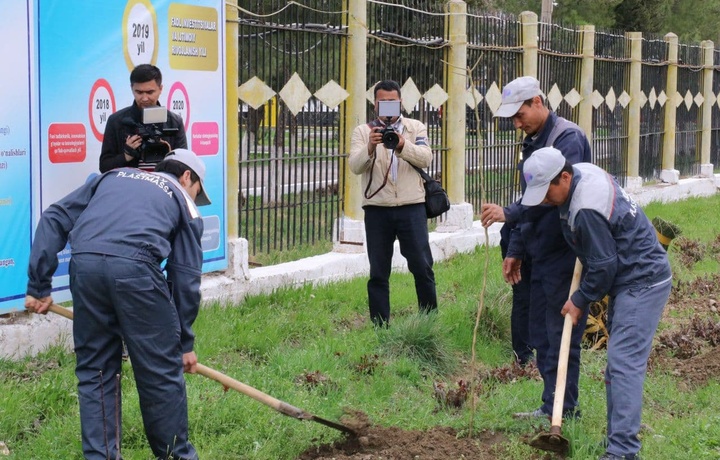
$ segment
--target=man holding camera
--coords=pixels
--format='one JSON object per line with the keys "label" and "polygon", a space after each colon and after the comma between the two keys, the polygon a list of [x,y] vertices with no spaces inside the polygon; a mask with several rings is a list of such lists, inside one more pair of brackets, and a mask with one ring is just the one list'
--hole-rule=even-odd
{"label": "man holding camera", "polygon": [[367,251],[370,267],[370,278],[367,285],[370,316],[375,326],[388,326],[390,317],[390,295],[389,284],[394,241],[398,239],[401,253],[407,260],[408,268],[414,277],[419,310],[428,313],[437,309],[437,298],[432,256],[429,244],[425,199],[424,181],[413,167],[426,168],[431,164],[432,153],[428,143],[426,126],[420,121],[403,117],[400,112],[401,92],[399,84],[391,80],[385,80],[375,84],[374,93],[376,119],[369,123],[357,126],[352,134],[349,162],[350,171],[362,177],[364,219]]}
{"label": "man holding camera", "polygon": [[[152,170],[159,159],[169,151],[180,148],[187,149],[187,141],[184,125],[180,116],[168,111],[166,122],[149,125],[143,124],[143,109],[160,107],[158,100],[162,92],[162,75],[159,68],[150,64],[140,64],[130,73],[130,81],[134,99],[133,104],[110,115],[105,129],[99,162],[99,168],[101,173],[120,167],[140,167],[144,169]],[[156,158],[145,158],[146,150],[152,150]]]}

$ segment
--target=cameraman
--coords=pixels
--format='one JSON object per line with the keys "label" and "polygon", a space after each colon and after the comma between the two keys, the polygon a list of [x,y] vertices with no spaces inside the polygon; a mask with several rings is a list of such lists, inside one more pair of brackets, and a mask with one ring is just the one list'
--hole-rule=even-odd
{"label": "cameraman", "polygon": [[[394,241],[398,239],[401,253],[407,260],[408,268],[414,277],[419,309],[423,312],[431,312],[437,309],[437,300],[432,255],[430,249],[426,213],[424,205],[425,195],[423,180],[412,165],[422,168],[429,166],[433,155],[428,144],[426,126],[420,121],[402,117],[399,108],[401,91],[397,81],[383,80],[374,87],[375,111],[377,116],[379,101],[398,101],[397,116],[378,118],[367,124],[357,126],[352,134],[349,165],[352,172],[362,176],[364,218],[367,250],[370,267],[370,278],[367,285],[370,316],[376,326],[387,326],[390,318],[390,300],[389,283]],[[383,144],[383,130],[391,126],[397,135],[397,145],[392,149]]]}
{"label": "cameraman", "polygon": [[[144,108],[160,106],[158,100],[162,92],[162,75],[159,68],[150,64],[141,64],[134,68],[130,75],[131,88],[134,98],[133,104],[114,113],[108,119],[104,134],[99,163],[99,168],[101,173],[120,167],[139,167],[142,153],[141,148],[143,141],[142,136],[136,133],[136,125],[142,125]],[[167,151],[180,148],[187,149],[186,135],[183,122],[180,116],[168,111],[168,120],[158,128],[163,129],[178,129],[174,135],[159,141],[167,145]]]}

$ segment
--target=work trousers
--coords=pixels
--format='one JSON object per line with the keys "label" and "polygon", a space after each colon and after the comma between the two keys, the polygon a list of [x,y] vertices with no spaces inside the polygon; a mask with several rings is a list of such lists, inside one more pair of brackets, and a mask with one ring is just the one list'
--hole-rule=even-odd
{"label": "work trousers", "polygon": [[646,375],[647,363],[654,335],[671,290],[672,284],[670,279],[660,283],[635,287],[621,291],[611,298],[608,313],[608,324],[609,338],[605,376],[606,381],[608,452],[617,456],[631,456],[639,453],[641,445],[638,435],[640,429],[644,380]]}
{"label": "work trousers", "polygon": [[409,270],[414,277],[419,309],[422,312],[429,312],[437,309],[437,299],[432,256],[430,248],[426,214],[424,203],[394,207],[364,206],[367,250],[370,268],[370,278],[367,284],[369,307],[371,320],[377,325],[388,324],[390,317],[390,297],[389,280],[391,271],[394,241],[398,240],[401,254],[406,258]]}
{"label": "work trousers", "polygon": [[115,459],[121,448],[121,389],[122,339],[125,339],[135,378],[146,436],[155,458],[197,460],[197,453],[188,439],[187,403],[182,361],[179,319],[165,279],[158,265],[124,258],[95,254],[74,254],[70,264],[70,283],[75,314],[73,327],[78,385],[83,453],[87,460]]}
{"label": "work trousers", "polygon": [[511,338],[512,348],[517,362],[521,365],[525,365],[533,359],[533,348],[531,344],[530,330],[531,278],[532,262],[528,259],[522,261],[521,270],[521,280],[512,286],[511,332]]}
{"label": "work trousers", "polygon": [[[520,273],[521,277],[520,281],[512,286],[511,332],[511,339],[512,349],[517,363],[524,365],[531,361],[534,355],[533,348],[530,342],[530,304],[531,276],[532,263],[529,257],[522,260],[521,269]],[[516,227],[514,224],[505,223],[500,231],[501,239],[500,244],[502,260],[506,258],[511,231]]]}
{"label": "work trousers", "polygon": [[[560,348],[564,319],[560,312],[568,298],[576,256],[568,249],[564,255],[550,264],[534,263],[531,276],[530,330],[531,342],[537,353],[537,367],[543,379],[542,410],[547,414],[551,414],[553,408]],[[563,407],[563,415],[570,415],[578,409],[581,344],[589,312],[586,310],[572,330],[568,362],[566,386]]]}

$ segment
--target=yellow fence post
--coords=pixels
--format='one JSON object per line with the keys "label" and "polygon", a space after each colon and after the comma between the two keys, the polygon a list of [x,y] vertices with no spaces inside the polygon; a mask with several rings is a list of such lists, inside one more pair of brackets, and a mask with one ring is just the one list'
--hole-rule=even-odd
{"label": "yellow fence post", "polygon": [[226,62],[226,131],[227,186],[227,215],[228,241],[235,239],[239,236],[238,215],[239,163],[239,151],[240,147],[238,125],[239,104],[238,89],[238,10],[235,2],[227,1],[225,5],[226,22],[225,27]]}
{"label": "yellow fence post", "polygon": [[713,91],[714,44],[712,40],[701,41],[703,73],[702,80],[703,84],[702,93],[704,100],[701,110],[701,120],[702,126],[700,152],[700,175],[704,177],[712,177],[714,167],[711,161],[712,112],[712,107],[716,101]]}
{"label": "yellow fence post", "polygon": [[526,11],[520,14],[520,20],[522,27],[523,64],[523,76],[531,76],[537,78],[538,74],[538,36],[539,26],[537,13]]}
{"label": "yellow fence post", "polygon": [[674,168],[675,156],[676,127],[677,95],[678,59],[678,37],[673,33],[667,33],[664,38],[668,45],[668,62],[665,95],[668,96],[664,106],[665,111],[664,126],[664,136],[662,162],[662,170],[660,174],[660,179],[664,182],[674,184],[679,181],[679,171]]}
{"label": "yellow fence post", "polygon": [[627,183],[630,188],[636,189],[642,186],[642,178],[640,178],[639,167],[640,137],[641,130],[640,121],[640,115],[642,96],[641,80],[642,68],[642,32],[627,32],[625,36],[629,46],[630,64],[629,89],[630,101],[628,105],[628,132],[627,155]]}
{"label": "yellow fence post", "polygon": [[468,90],[467,59],[467,6],[464,0],[450,0],[446,4],[447,19],[445,23],[449,46],[446,53],[445,74],[445,84],[448,95],[444,112],[443,129],[447,156],[442,163],[442,179],[452,205],[450,210],[439,219],[436,231],[445,232],[467,229],[472,226],[473,216],[472,204],[465,203],[465,159],[466,137],[466,95]]}
{"label": "yellow fence post", "polygon": [[585,133],[590,143],[592,144],[593,126],[593,109],[591,96],[593,91],[594,79],[594,61],[595,25],[585,25],[581,27],[582,35],[582,57],[580,81],[580,94],[582,99],[579,104],[579,113],[578,124]]}
{"label": "yellow fence post", "polygon": [[[340,107],[340,154],[349,155],[351,137],[355,127],[366,121],[367,100],[366,102],[367,78],[366,64],[367,58],[367,0],[344,0],[344,8],[347,12],[347,46],[342,50],[345,54],[341,61],[341,74],[345,79],[342,85],[350,95]],[[364,241],[364,232],[362,202],[362,193],[360,178],[349,170],[345,157],[341,156],[339,166],[339,188],[342,192],[344,215],[340,216],[336,223],[337,227],[334,232],[335,250],[348,251],[353,245],[361,249]]]}

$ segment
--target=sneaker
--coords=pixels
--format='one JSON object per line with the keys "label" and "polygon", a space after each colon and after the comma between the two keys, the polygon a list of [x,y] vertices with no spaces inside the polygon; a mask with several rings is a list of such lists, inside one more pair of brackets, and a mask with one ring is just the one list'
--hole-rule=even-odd
{"label": "sneaker", "polygon": [[639,456],[637,455],[633,455],[619,456],[612,454],[608,453],[603,454],[598,460],[640,460]]}
{"label": "sneaker", "polygon": [[530,412],[522,412],[514,413],[512,417],[520,419],[545,418],[550,418],[550,415],[545,413],[541,408],[535,410]]}

